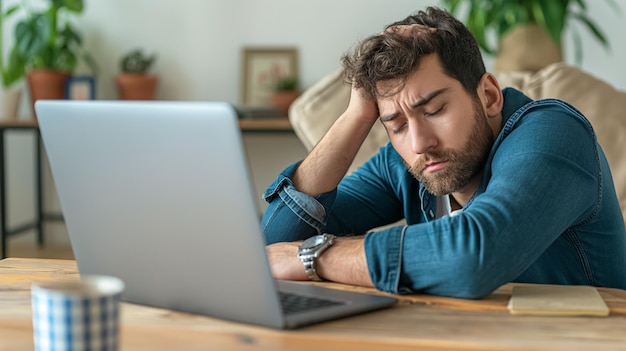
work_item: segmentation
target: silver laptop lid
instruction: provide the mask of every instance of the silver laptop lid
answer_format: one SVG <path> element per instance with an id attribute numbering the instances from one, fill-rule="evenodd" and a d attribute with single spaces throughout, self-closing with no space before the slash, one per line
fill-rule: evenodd
<path id="1" fill-rule="evenodd" d="M 120 277 L 126 284 L 125 301 L 168 308 L 279 328 L 285 325 L 267 261 L 254 197 L 235 111 L 229 104 L 214 102 L 42 101 L 37 101 L 36 107 L 42 138 L 47 152 L 75 256 L 81 274 L 106 274 Z"/>

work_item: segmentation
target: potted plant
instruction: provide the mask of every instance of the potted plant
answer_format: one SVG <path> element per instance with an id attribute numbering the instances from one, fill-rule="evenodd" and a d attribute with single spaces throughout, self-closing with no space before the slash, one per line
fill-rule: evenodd
<path id="1" fill-rule="evenodd" d="M 288 110 L 290 106 L 300 94 L 298 90 L 298 79 L 293 76 L 284 76 L 279 78 L 278 78 L 274 86 L 273 92 L 271 96 L 271 104 L 278 109 L 284 116 L 288 116 Z"/>
<path id="2" fill-rule="evenodd" d="M 9 53 L 8 61 L 5 65 L 4 44 L 3 45 L 4 32 L 4 21 L 19 9 L 18 5 L 11 6 L 5 11 L 3 11 L 3 1 L 0 0 L 0 78 L 2 85 L 2 91 L 0 91 L 2 108 L 0 111 L 0 118 L 16 118 L 21 97 L 21 90 L 12 86 L 24 76 L 24 62 L 20 59 L 15 46 Z"/>
<path id="3" fill-rule="evenodd" d="M 472 32 L 481 48 L 488 54 L 496 54 L 495 69 L 502 71 L 507 70 L 536 71 L 551 63 L 562 61 L 562 34 L 567 22 L 577 20 L 583 24 L 604 47 L 608 49 L 608 42 L 605 36 L 598 27 L 586 14 L 587 7 L 585 0 L 443 0 L 444 4 L 452 14 L 459 13 L 466 9 L 467 16 L 465 22 L 468 28 Z M 582 54 L 579 34 L 574 31 L 576 61 L 580 62 Z M 487 39 L 490 31 L 494 31 L 498 40 L 497 45 L 490 45 Z M 606 0 L 615 7 L 613 0 Z M 462 5 L 467 5 L 464 10 Z"/>
<path id="4" fill-rule="evenodd" d="M 149 56 L 144 54 L 141 49 L 135 49 L 122 57 L 120 64 L 121 73 L 117 75 L 116 80 L 120 99 L 129 100 L 153 100 L 158 82 L 158 77 L 154 75 L 149 75 L 148 71 L 157 58 L 155 54 Z"/>
<path id="5" fill-rule="evenodd" d="M 59 21 L 60 17 L 64 18 L 82 13 L 84 7 L 83 0 L 48 0 L 48 7 L 40 11 L 29 11 L 23 20 L 17 23 L 15 30 L 15 44 L 17 49 L 16 54 L 26 67 L 26 75 L 32 102 L 41 99 L 63 99 L 65 95 L 65 82 L 77 66 L 82 43 L 82 37 L 69 21 Z M 95 72 L 95 61 L 87 54 L 83 52 L 83 57 L 88 66 Z"/>

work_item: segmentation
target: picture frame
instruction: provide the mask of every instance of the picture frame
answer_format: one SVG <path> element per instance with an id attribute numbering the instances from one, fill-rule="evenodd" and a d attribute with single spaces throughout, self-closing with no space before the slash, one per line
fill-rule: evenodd
<path id="1" fill-rule="evenodd" d="M 70 76 L 65 83 L 65 98 L 72 100 L 95 100 L 95 78 L 92 76 Z"/>
<path id="2" fill-rule="evenodd" d="M 266 107 L 270 106 L 270 99 L 277 81 L 281 78 L 288 76 L 298 79 L 298 52 L 296 48 L 292 47 L 273 48 L 251 47 L 246 47 L 243 49 L 242 72 L 241 103 L 246 107 Z"/>

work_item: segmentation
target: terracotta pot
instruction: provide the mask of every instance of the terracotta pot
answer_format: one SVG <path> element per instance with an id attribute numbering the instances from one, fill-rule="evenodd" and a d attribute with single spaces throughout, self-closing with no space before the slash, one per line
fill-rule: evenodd
<path id="1" fill-rule="evenodd" d="M 297 99 L 300 94 L 298 91 L 286 91 L 282 92 L 276 92 L 272 94 L 271 99 L 271 105 L 279 109 L 284 116 L 288 116 L 288 112 L 289 108 L 293 102 Z"/>
<path id="2" fill-rule="evenodd" d="M 1 97 L 0 101 L 2 108 L 0 111 L 0 119 L 8 120 L 12 120 L 17 119 L 18 115 L 19 106 L 21 99 L 22 94 L 22 90 L 17 88 L 3 88 L 0 92 Z"/>
<path id="3" fill-rule="evenodd" d="M 512 29 L 508 34 L 501 38 L 495 64 L 495 71 L 524 71 L 535 72 L 553 63 L 562 62 L 562 52 L 561 47 L 555 44 L 547 32 L 542 28 L 537 25 L 530 24 L 528 25 L 520 25 Z"/>
<path id="4" fill-rule="evenodd" d="M 117 87 L 118 87 L 119 98 L 123 100 L 153 100 L 155 95 L 156 88 L 158 84 L 158 77 L 156 76 L 142 74 L 124 73 L 118 75 L 116 78 Z"/>
<path id="5" fill-rule="evenodd" d="M 34 106 L 35 101 L 42 99 L 65 99 L 65 84 L 67 79 L 70 75 L 70 73 L 53 70 L 37 69 L 28 72 L 27 77 L 29 91 L 33 108 L 33 114 L 36 117 Z"/>

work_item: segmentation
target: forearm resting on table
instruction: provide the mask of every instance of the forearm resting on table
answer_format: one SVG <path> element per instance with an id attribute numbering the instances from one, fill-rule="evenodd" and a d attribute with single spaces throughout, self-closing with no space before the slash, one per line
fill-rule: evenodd
<path id="1" fill-rule="evenodd" d="M 337 238 L 334 244 L 323 253 L 316 261 L 318 273 L 323 279 L 346 284 L 363 286 L 368 287 L 374 287 L 370 277 L 364 247 L 364 238 L 361 236 L 352 238 Z"/>
<path id="2" fill-rule="evenodd" d="M 370 277 L 364 247 L 364 237 L 355 237 L 353 238 L 336 238 L 334 244 L 327 249 L 320 257 L 315 260 L 315 264 L 318 275 L 325 280 L 354 285 L 374 287 Z M 297 255 L 299 246 L 301 242 L 280 242 L 266 246 L 273 276 L 277 279 L 294 280 L 309 280 L 303 265 Z"/>

